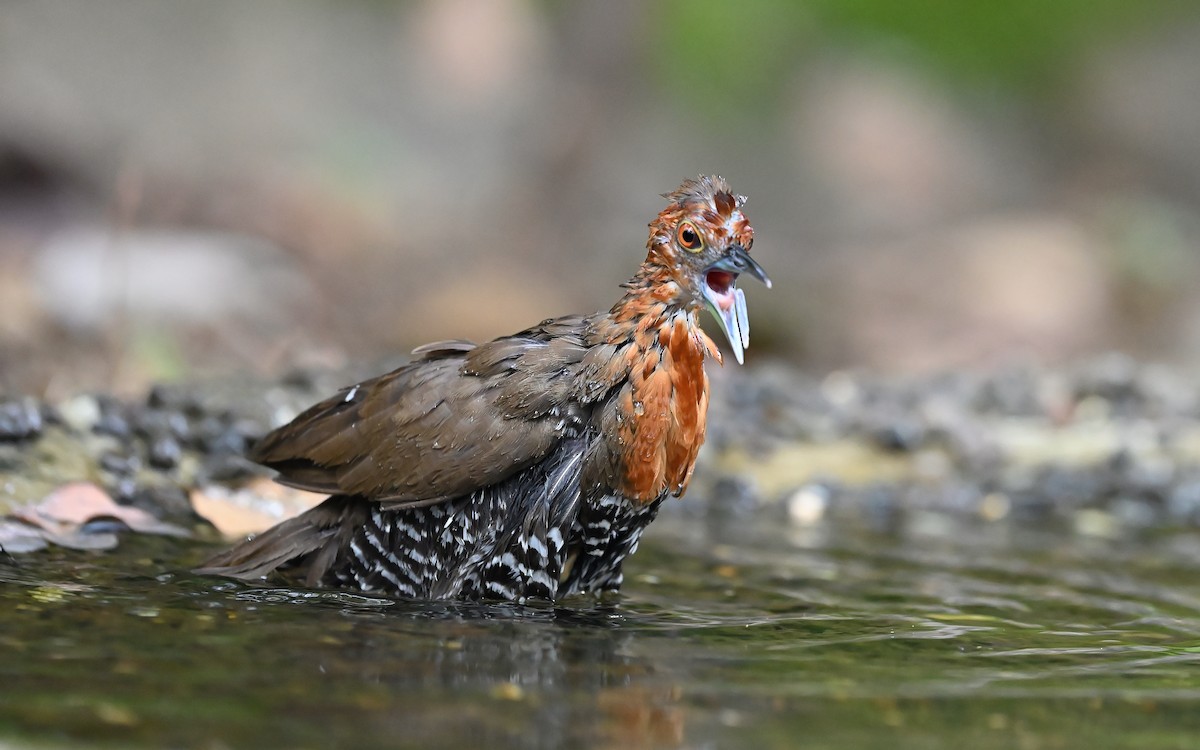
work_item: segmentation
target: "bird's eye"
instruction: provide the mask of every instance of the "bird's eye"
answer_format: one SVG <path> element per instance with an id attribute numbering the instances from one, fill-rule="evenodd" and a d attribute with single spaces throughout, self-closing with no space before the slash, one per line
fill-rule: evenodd
<path id="1" fill-rule="evenodd" d="M 698 252 L 703 248 L 703 243 L 698 233 L 694 227 L 690 222 L 684 222 L 679 227 L 677 231 L 677 240 L 680 246 L 691 252 Z"/>

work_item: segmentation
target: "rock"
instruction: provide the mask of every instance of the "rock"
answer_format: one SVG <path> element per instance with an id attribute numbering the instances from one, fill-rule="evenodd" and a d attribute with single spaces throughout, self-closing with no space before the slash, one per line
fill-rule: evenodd
<path id="1" fill-rule="evenodd" d="M 126 440 L 131 433 L 131 428 L 124 404 L 110 397 L 96 399 L 99 407 L 99 416 L 92 429 L 98 434 L 110 435 L 120 440 Z"/>
<path id="2" fill-rule="evenodd" d="M 922 424 L 916 419 L 909 417 L 902 417 L 889 420 L 884 424 L 880 425 L 870 431 L 870 436 L 877 445 L 885 450 L 900 452 L 912 452 L 921 445 L 926 436 L 926 432 Z"/>
<path id="3" fill-rule="evenodd" d="M 801 526 L 811 526 L 822 520 L 824 516 L 830 500 L 830 492 L 828 488 L 822 485 L 813 483 L 800 487 L 788 497 L 786 502 L 788 518 L 793 524 Z"/>
<path id="4" fill-rule="evenodd" d="M 263 471 L 257 465 L 238 454 L 216 454 L 204 462 L 201 472 L 202 478 L 217 482 L 229 482 L 257 475 Z"/>
<path id="5" fill-rule="evenodd" d="M 20 441 L 36 437 L 41 434 L 43 426 L 43 418 L 38 404 L 30 398 L 0 401 L 0 441 Z"/>
<path id="6" fill-rule="evenodd" d="M 1166 500 L 1166 511 L 1174 522 L 1188 524 L 1200 524 L 1200 477 L 1193 477 L 1178 485 L 1168 492 Z"/>
<path id="7" fill-rule="evenodd" d="M 197 445 L 202 451 L 211 455 L 242 455 L 248 447 L 248 438 L 239 427 L 224 420 L 208 417 L 199 424 L 197 438 Z"/>
<path id="8" fill-rule="evenodd" d="M 182 456 L 182 450 L 180 444 L 175 438 L 168 435 L 163 435 L 153 440 L 149 449 L 149 462 L 151 466 L 161 469 L 171 469 L 178 465 Z"/>
<path id="9" fill-rule="evenodd" d="M 133 507 L 142 510 L 158 519 L 173 519 L 177 521 L 187 521 L 193 519 L 193 511 L 186 492 L 182 488 L 170 483 L 142 486 L 137 488 L 130 499 L 128 504 Z"/>
<path id="10" fill-rule="evenodd" d="M 0 518 L 0 550 L 9 555 L 26 553 L 43 549 L 48 546 L 44 533 L 39 529 L 28 524 L 13 520 Z"/>
<path id="11" fill-rule="evenodd" d="M 148 410 L 136 410 L 134 414 L 134 428 L 138 434 L 149 441 L 153 441 L 166 436 L 171 436 L 178 440 L 185 441 L 189 439 L 191 430 L 188 421 L 181 412 Z"/>
<path id="12" fill-rule="evenodd" d="M 90 395 L 82 394 L 68 400 L 61 404 L 58 411 L 64 422 L 70 428 L 82 433 L 92 431 L 102 418 L 103 414 L 97 399 Z"/>
<path id="13" fill-rule="evenodd" d="M 164 385 L 160 384 L 153 387 L 147 396 L 146 404 L 151 410 L 179 412 L 188 416 L 197 417 L 204 414 L 204 408 L 195 391 L 189 387 L 176 385 Z"/>
<path id="14" fill-rule="evenodd" d="M 863 519 L 871 530 L 877 533 L 890 534 L 897 531 L 903 519 L 903 514 L 899 505 L 899 495 L 896 489 L 882 484 L 876 484 L 866 488 L 862 493 L 861 504 Z"/>
<path id="15" fill-rule="evenodd" d="M 711 498 L 708 509 L 716 515 L 731 516 L 743 516 L 753 513 L 761 506 L 762 502 L 756 487 L 747 478 L 739 476 L 723 476 L 714 483 L 711 490 Z"/>
<path id="16" fill-rule="evenodd" d="M 100 467 L 104 470 L 118 476 L 126 477 L 135 475 L 140 468 L 141 462 L 137 455 L 125 455 L 114 452 L 109 452 L 102 455 L 99 460 Z"/>

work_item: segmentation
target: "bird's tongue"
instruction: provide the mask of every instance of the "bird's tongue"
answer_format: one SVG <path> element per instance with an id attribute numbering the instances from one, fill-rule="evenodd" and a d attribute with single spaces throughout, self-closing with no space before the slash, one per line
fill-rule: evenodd
<path id="1" fill-rule="evenodd" d="M 709 270 L 703 292 L 711 312 L 720 323 L 728 339 L 739 364 L 744 363 L 744 350 L 749 344 L 749 324 L 744 292 L 734 286 L 736 274 L 721 270 Z"/>

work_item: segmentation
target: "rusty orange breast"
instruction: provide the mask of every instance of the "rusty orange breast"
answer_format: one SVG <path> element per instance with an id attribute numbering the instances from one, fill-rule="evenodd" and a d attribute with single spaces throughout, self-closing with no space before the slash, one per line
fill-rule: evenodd
<path id="1" fill-rule="evenodd" d="M 618 407 L 623 414 L 621 439 L 623 454 L 620 492 L 625 496 L 641 502 L 651 502 L 668 490 L 679 496 L 684 492 L 692 474 L 696 457 L 705 436 L 709 384 L 703 365 L 706 353 L 716 353 L 715 346 L 687 314 L 678 314 L 656 329 L 646 331 L 630 349 L 636 360 L 630 363 L 629 387 L 623 391 Z"/>

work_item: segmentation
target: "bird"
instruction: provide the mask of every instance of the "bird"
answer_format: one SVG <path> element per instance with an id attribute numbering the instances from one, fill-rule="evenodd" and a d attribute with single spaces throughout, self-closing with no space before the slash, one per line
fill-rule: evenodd
<path id="1" fill-rule="evenodd" d="M 749 254 L 755 234 L 743 211 L 745 201 L 720 176 L 699 176 L 662 195 L 669 202 L 649 225 L 646 258 L 609 311 L 547 319 L 518 333 L 478 344 L 459 339 L 418 346 L 409 364 L 343 389 L 266 435 L 247 453 L 250 459 L 277 472 L 276 482 L 330 496 L 320 504 L 206 561 L 195 572 L 251 581 L 277 575 L 300 585 L 355 590 L 418 600 L 554 601 L 576 594 L 603 595 L 621 589 L 624 563 L 668 496 L 681 496 L 687 488 L 705 435 L 709 394 L 706 359 L 724 363 L 720 349 L 699 325 L 698 314 L 706 307 L 716 319 L 740 365 L 750 338 L 745 294 L 735 283 L 745 273 L 771 287 L 767 273 Z"/>

